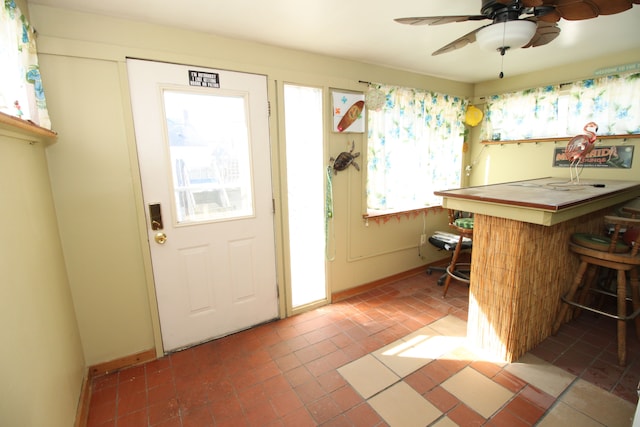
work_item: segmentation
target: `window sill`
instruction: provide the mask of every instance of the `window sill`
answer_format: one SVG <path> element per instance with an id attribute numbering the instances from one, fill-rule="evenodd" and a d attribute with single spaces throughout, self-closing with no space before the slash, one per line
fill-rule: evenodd
<path id="1" fill-rule="evenodd" d="M 558 142 L 567 142 L 574 137 L 569 137 L 546 138 L 529 139 L 513 140 L 482 140 L 480 144 L 489 145 L 517 144 L 526 143 Z M 601 140 L 622 139 L 624 140 L 629 139 L 640 138 L 640 134 L 623 134 L 619 135 L 607 135 L 597 136 L 597 140 Z"/>
<path id="2" fill-rule="evenodd" d="M 394 211 L 388 210 L 383 212 L 373 211 L 369 211 L 365 214 L 362 215 L 363 219 L 366 223 L 373 221 L 377 223 L 386 223 L 394 217 L 398 222 L 403 217 L 409 218 L 418 216 L 422 214 L 426 215 L 430 212 L 439 212 L 443 210 L 442 206 L 431 206 L 429 207 L 407 210 L 402 210 Z"/>
<path id="3" fill-rule="evenodd" d="M 57 133 L 48 129 L 39 126 L 30 121 L 25 120 L 0 112 L 0 135 L 7 136 L 28 141 L 32 143 L 37 142 L 43 142 L 47 144 L 50 144 L 55 142 L 57 138 Z"/>

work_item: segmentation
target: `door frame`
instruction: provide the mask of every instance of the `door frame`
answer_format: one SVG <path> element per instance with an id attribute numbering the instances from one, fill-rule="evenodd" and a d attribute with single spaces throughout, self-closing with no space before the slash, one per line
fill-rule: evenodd
<path id="1" fill-rule="evenodd" d="M 131 103 L 131 91 L 127 68 L 127 59 L 134 59 L 147 60 L 155 62 L 164 62 L 177 65 L 195 66 L 244 73 L 261 74 L 244 70 L 234 70 L 214 65 L 207 65 L 182 63 L 134 57 L 125 57 L 119 65 L 125 131 L 132 174 L 132 183 L 142 258 L 150 313 L 154 347 L 157 358 L 163 357 L 165 353 L 162 337 L 160 318 L 153 271 L 145 204 L 135 134 L 133 113 Z M 282 319 L 287 317 L 285 281 L 283 272 L 284 268 L 282 193 L 280 175 L 281 166 L 278 154 L 278 130 L 277 115 L 271 113 L 277 103 L 276 90 L 277 82 L 264 73 L 267 80 L 267 99 L 270 106 L 270 113 L 268 118 L 269 132 L 269 147 L 271 162 L 272 196 L 274 200 L 275 211 L 273 217 L 274 225 L 276 282 L 278 297 L 278 318 Z"/>

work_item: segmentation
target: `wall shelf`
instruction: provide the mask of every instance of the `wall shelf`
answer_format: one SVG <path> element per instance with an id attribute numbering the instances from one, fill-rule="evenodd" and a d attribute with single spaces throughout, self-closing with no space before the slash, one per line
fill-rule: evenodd
<path id="1" fill-rule="evenodd" d="M 57 138 L 57 133 L 48 129 L 41 127 L 30 121 L 25 120 L 0 112 L 0 135 L 7 136 L 27 141 L 31 143 L 42 142 L 49 144 L 54 143 Z"/>
<path id="2" fill-rule="evenodd" d="M 531 143 L 562 142 L 567 142 L 574 137 L 572 136 L 570 137 L 544 138 L 531 139 L 511 140 L 482 140 L 480 144 L 489 145 L 497 145 L 514 144 Z M 621 135 L 605 135 L 597 137 L 597 141 L 602 140 L 606 140 L 621 139 L 625 140 L 630 139 L 640 139 L 640 134 L 623 134 Z"/>

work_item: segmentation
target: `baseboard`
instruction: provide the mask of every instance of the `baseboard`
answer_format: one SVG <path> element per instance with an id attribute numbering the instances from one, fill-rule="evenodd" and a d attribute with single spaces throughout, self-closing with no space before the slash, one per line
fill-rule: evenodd
<path id="1" fill-rule="evenodd" d="M 89 367 L 84 377 L 81 389 L 74 427 L 86 427 L 88 419 L 91 395 L 91 389 L 92 379 L 99 376 L 143 363 L 151 361 L 156 359 L 156 354 L 155 349 L 151 349 L 145 351 Z"/>
<path id="2" fill-rule="evenodd" d="M 145 351 L 107 362 L 91 366 L 89 369 L 89 376 L 92 378 L 129 367 L 154 360 L 156 359 L 156 353 L 155 349 L 150 349 Z"/>
<path id="3" fill-rule="evenodd" d="M 89 370 L 86 370 L 83 380 L 79 399 L 74 427 L 84 427 L 87 425 L 89 410 L 91 394 L 90 383 L 91 385 Z"/>
<path id="4" fill-rule="evenodd" d="M 425 271 L 429 265 L 424 265 L 390 276 L 362 285 L 342 291 L 332 293 L 331 298 L 332 303 L 334 303 L 348 298 L 353 296 L 370 290 L 405 278 L 410 277 Z"/>

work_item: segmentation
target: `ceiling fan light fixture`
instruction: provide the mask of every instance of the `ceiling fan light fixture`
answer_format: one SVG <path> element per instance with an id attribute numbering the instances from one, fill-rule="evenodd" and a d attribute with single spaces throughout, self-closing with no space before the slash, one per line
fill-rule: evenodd
<path id="1" fill-rule="evenodd" d="M 537 27 L 537 23 L 527 20 L 515 20 L 505 22 L 492 24 L 482 28 L 476 33 L 476 39 L 482 49 L 493 51 L 500 51 L 504 48 L 507 49 L 513 49 L 521 47 L 527 44 L 535 34 Z"/>

